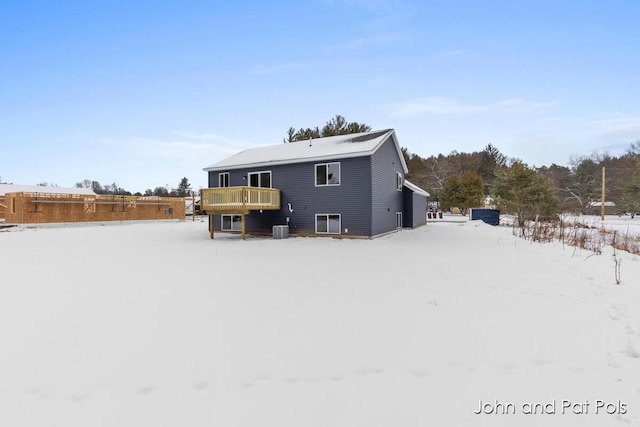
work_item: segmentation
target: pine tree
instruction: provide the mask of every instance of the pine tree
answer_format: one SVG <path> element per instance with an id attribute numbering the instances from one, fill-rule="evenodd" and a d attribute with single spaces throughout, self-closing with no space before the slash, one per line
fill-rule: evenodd
<path id="1" fill-rule="evenodd" d="M 482 206 L 484 200 L 483 181 L 482 177 L 473 171 L 468 171 L 462 175 L 454 175 L 445 181 L 443 189 L 440 193 L 439 198 L 440 207 L 443 209 L 454 207 L 461 209 L 463 214 L 466 214 L 467 209 Z"/>
<path id="2" fill-rule="evenodd" d="M 516 163 L 510 167 L 499 168 L 496 173 L 496 177 L 492 191 L 492 195 L 499 208 L 505 212 L 516 215 L 517 226 L 524 226 L 527 220 L 533 218 L 537 215 L 548 215 L 556 213 L 557 203 L 552 186 L 544 176 L 538 174 L 532 169 L 521 163 Z"/>
<path id="3" fill-rule="evenodd" d="M 183 177 L 180 182 L 177 189 L 175 191 L 176 196 L 179 197 L 186 197 L 191 195 L 191 186 L 188 181 L 187 177 Z"/>

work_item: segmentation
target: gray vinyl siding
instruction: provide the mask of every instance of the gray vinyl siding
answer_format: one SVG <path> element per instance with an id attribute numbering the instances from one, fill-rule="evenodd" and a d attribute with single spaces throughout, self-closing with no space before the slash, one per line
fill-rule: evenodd
<path id="1" fill-rule="evenodd" d="M 395 147 L 392 137 L 389 137 L 371 157 L 371 171 L 372 203 L 371 207 L 372 227 L 372 231 L 371 235 L 374 236 L 392 231 L 396 229 L 396 212 L 403 212 L 403 191 L 396 190 L 396 173 L 400 172 L 404 178 L 404 173 L 401 160 Z"/>
<path id="2" fill-rule="evenodd" d="M 420 194 L 415 193 L 404 186 L 403 191 L 404 205 L 403 226 L 413 228 L 421 226 L 426 224 L 426 206 L 427 198 Z"/>
<path id="3" fill-rule="evenodd" d="M 281 190 L 281 209 L 277 211 L 252 211 L 246 218 L 246 232 L 251 233 L 270 233 L 273 225 L 287 225 L 287 217 L 291 233 L 315 234 L 315 214 L 341 214 L 341 234 L 360 236 L 372 236 L 372 229 L 370 208 L 372 197 L 372 191 L 370 179 L 371 156 L 354 158 L 330 160 L 319 162 L 309 162 L 252 169 L 243 168 L 209 172 L 209 188 L 218 187 L 218 173 L 229 172 L 230 187 L 247 185 L 247 173 L 271 170 L 272 187 Z M 339 186 L 315 186 L 315 164 L 340 162 L 341 181 Z M 220 230 L 220 215 L 215 215 L 214 222 L 215 230 Z M 289 212 L 289 203 L 293 211 Z"/>

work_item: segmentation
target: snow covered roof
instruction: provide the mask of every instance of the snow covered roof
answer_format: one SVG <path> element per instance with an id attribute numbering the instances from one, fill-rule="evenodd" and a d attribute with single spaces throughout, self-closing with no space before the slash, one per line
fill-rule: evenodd
<path id="1" fill-rule="evenodd" d="M 418 194 L 422 195 L 426 197 L 430 197 L 430 194 L 421 188 L 416 185 L 405 179 L 403 185 L 412 191 Z"/>
<path id="2" fill-rule="evenodd" d="M 0 184 L 0 195 L 4 195 L 7 193 L 23 192 L 28 193 L 35 193 L 64 194 L 94 195 L 97 195 L 91 189 L 81 188 L 58 187 L 46 186 L 24 185 L 4 184 Z"/>
<path id="3" fill-rule="evenodd" d="M 334 159 L 339 159 L 364 156 L 373 154 L 388 138 L 392 139 L 401 161 L 405 174 L 408 170 L 393 128 L 376 131 L 312 139 L 307 141 L 301 141 L 253 148 L 242 151 L 203 169 L 207 171 L 225 170 L 242 167 L 264 167 L 268 166 Z"/>
<path id="4" fill-rule="evenodd" d="M 603 204 L 599 201 L 593 201 L 595 202 L 590 202 L 589 205 L 591 207 L 599 207 Z M 614 202 L 610 201 L 605 201 L 604 204 L 605 207 L 615 207 L 616 205 Z"/>

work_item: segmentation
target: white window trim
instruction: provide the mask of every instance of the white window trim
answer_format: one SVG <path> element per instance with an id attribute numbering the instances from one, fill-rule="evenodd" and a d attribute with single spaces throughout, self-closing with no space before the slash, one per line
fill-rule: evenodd
<path id="1" fill-rule="evenodd" d="M 227 185 L 228 183 L 229 185 L 226 187 L 230 186 L 230 178 L 229 172 L 221 172 L 223 173 L 219 173 L 219 188 L 223 188 L 222 183 L 223 177 L 226 176 Z"/>
<path id="2" fill-rule="evenodd" d="M 256 171 L 247 173 L 247 186 L 252 186 L 250 185 L 251 179 L 251 175 L 253 175 L 258 174 L 259 184 L 261 184 L 261 181 L 260 174 L 267 173 L 268 173 L 270 177 L 269 182 L 270 180 L 270 186 L 268 187 L 262 187 L 260 186 L 255 188 L 272 188 L 273 182 L 272 170 L 264 170 L 262 171 Z"/>
<path id="3" fill-rule="evenodd" d="M 235 216 L 239 216 L 241 215 L 227 214 L 221 214 L 220 216 L 221 220 L 220 225 L 220 230 L 223 231 L 240 231 L 242 230 L 233 229 L 233 217 Z M 225 229 L 224 226 L 224 217 L 231 217 L 231 228 L 229 229 Z"/>
<path id="4" fill-rule="evenodd" d="M 403 213 L 401 212 L 396 212 L 396 229 L 402 229 L 403 227 Z"/>
<path id="5" fill-rule="evenodd" d="M 404 180 L 402 175 L 400 172 L 396 172 L 396 190 L 401 191 L 402 191 Z"/>
<path id="6" fill-rule="evenodd" d="M 341 218 L 341 214 L 331 213 L 329 214 L 315 214 L 315 233 L 318 234 L 323 234 L 340 235 L 342 230 Z M 338 233 L 330 232 L 329 229 L 329 216 L 338 216 L 339 226 L 339 231 Z M 327 231 L 325 232 L 319 232 L 318 229 L 318 218 L 319 216 L 323 216 L 327 217 Z"/>
<path id="7" fill-rule="evenodd" d="M 339 186 L 340 186 L 342 181 L 341 178 L 341 166 L 340 162 L 329 162 L 325 163 L 321 163 L 315 164 L 314 171 L 314 182 L 316 187 Z M 330 184 L 329 181 L 328 174 L 329 170 L 328 165 L 330 165 L 331 164 L 337 164 L 338 166 L 338 171 L 339 175 L 337 184 Z M 318 184 L 317 179 L 317 167 L 319 166 L 327 166 L 326 171 L 327 176 L 325 177 L 327 183 L 325 184 Z"/>

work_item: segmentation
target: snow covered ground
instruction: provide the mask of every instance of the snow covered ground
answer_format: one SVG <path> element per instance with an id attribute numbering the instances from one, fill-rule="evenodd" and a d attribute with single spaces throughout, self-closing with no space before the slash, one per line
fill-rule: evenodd
<path id="1" fill-rule="evenodd" d="M 0 426 L 136 426 L 420 427 L 429 426 L 590 426 L 640 425 L 640 258 L 623 253 L 620 286 L 616 285 L 610 247 L 599 256 L 557 244 L 532 243 L 513 237 L 510 228 L 489 226 L 479 222 L 441 222 L 371 240 L 300 238 L 276 240 L 216 233 L 216 240 L 209 239 L 205 222 L 187 221 L 35 228 L 23 227 L 0 232 Z"/>

